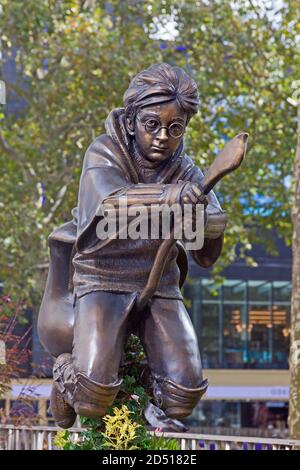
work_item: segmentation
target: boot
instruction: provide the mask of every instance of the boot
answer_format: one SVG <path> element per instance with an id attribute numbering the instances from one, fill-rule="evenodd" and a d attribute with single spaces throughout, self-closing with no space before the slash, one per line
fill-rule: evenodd
<path id="1" fill-rule="evenodd" d="M 73 403 L 67 398 L 71 399 L 72 391 L 74 384 L 72 357 L 70 353 L 63 353 L 56 360 L 53 369 L 53 377 L 54 381 L 52 387 L 50 401 L 52 413 L 56 423 L 60 427 L 66 429 L 71 427 L 74 423 L 77 415 L 70 403 Z"/>
<path id="2" fill-rule="evenodd" d="M 52 386 L 50 401 L 52 413 L 53 416 L 57 425 L 58 426 L 64 429 L 67 429 L 73 426 L 77 416 L 73 408 L 65 401 L 64 397 L 57 387 L 55 381 Z"/>

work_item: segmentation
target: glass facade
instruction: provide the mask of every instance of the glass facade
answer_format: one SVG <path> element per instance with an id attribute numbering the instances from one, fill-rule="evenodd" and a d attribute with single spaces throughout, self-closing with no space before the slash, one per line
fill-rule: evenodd
<path id="1" fill-rule="evenodd" d="M 247 429 L 246 435 L 263 435 L 277 437 L 287 437 L 288 431 L 287 423 L 288 411 L 288 402 L 275 402 L 271 401 L 261 402 L 257 401 L 247 402 L 225 401 L 223 400 L 217 401 L 201 400 L 191 416 L 187 421 L 195 432 L 210 433 L 220 433 L 241 434 L 241 428 Z M 251 429 L 259 431 L 251 433 Z"/>
<path id="2" fill-rule="evenodd" d="M 195 429 L 199 428 L 200 432 L 202 428 L 213 427 L 227 428 L 227 427 L 240 429 L 241 425 L 241 402 L 225 401 L 208 401 L 201 400 L 194 411 L 192 416 L 188 420 L 189 425 Z"/>
<path id="3" fill-rule="evenodd" d="M 286 281 L 226 280 L 221 286 L 216 284 L 210 279 L 190 279 L 184 290 L 184 295 L 198 338 L 204 368 L 247 368 L 288 369 L 288 362 L 290 327 L 290 311 L 291 283 Z"/>

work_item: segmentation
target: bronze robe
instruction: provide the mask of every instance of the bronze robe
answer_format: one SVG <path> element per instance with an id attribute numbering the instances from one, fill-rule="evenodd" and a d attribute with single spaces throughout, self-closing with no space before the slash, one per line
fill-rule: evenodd
<path id="1" fill-rule="evenodd" d="M 78 207 L 73 210 L 74 219 L 55 230 L 49 237 L 50 255 L 50 267 L 39 319 L 39 334 L 43 345 L 54 355 L 70 351 L 72 345 L 74 317 L 73 307 L 74 303 L 74 294 L 79 297 L 93 291 L 103 291 L 136 293 L 141 292 L 145 285 L 157 250 L 163 240 L 98 240 L 96 233 L 96 226 L 100 219 L 99 208 L 108 196 L 141 183 L 140 177 L 130 152 L 130 145 L 124 124 L 124 109 L 120 108 L 111 112 L 106 121 L 106 133 L 95 139 L 88 149 L 84 159 L 79 191 Z M 177 242 L 173 248 L 155 296 L 166 298 L 183 299 L 180 290 L 187 273 L 187 262 L 185 253 L 181 244 Z M 203 173 L 186 154 L 182 154 L 182 143 L 176 152 L 157 174 L 156 184 L 167 187 L 181 181 L 192 181 L 201 185 Z M 209 195 L 209 204 L 206 210 L 209 215 L 224 213 L 212 191 Z M 198 261 L 197 252 L 192 252 L 194 259 Z"/>

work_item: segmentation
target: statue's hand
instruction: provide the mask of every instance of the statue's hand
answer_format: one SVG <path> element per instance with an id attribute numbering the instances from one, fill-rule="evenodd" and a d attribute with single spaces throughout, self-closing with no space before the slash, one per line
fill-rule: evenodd
<path id="1" fill-rule="evenodd" d="M 199 185 L 195 184 L 196 183 L 189 182 L 184 188 L 181 194 L 181 205 L 183 206 L 186 204 L 191 204 L 195 206 L 197 204 L 203 204 L 206 208 L 208 204 L 208 200 L 206 196 L 203 192 Z"/>
<path id="2" fill-rule="evenodd" d="M 191 226 L 194 232 L 196 230 L 197 206 L 202 205 L 204 206 L 204 210 L 206 209 L 208 204 L 208 200 L 207 196 L 203 193 L 202 188 L 197 184 L 192 182 L 188 182 L 184 187 L 181 193 L 180 201 L 182 209 L 182 216 L 184 216 L 184 223 L 186 227 Z M 204 225 L 206 225 L 206 211 L 204 211 Z M 178 220 L 174 223 L 182 222 Z M 189 208 L 189 212 L 185 212 L 188 210 Z"/>

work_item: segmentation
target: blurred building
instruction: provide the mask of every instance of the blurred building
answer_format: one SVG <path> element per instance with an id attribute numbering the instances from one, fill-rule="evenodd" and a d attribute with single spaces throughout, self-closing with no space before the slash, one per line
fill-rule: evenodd
<path id="1" fill-rule="evenodd" d="M 192 421 L 195 426 L 216 427 L 258 427 L 271 430 L 282 430 L 287 427 L 289 391 L 289 376 L 288 365 L 290 329 L 291 269 L 291 252 L 282 241 L 277 240 L 278 256 L 274 257 L 267 255 L 261 246 L 255 247 L 252 254 L 258 264 L 258 268 L 251 268 L 239 260 L 226 269 L 223 273 L 226 279 L 221 286 L 215 285 L 213 280 L 207 275 L 207 271 L 193 264 L 190 270 L 191 279 L 184 291 L 190 314 L 198 336 L 205 375 L 209 378 L 210 384 L 207 395 L 197 408 Z"/>

